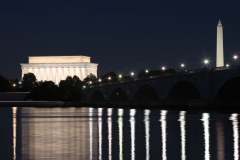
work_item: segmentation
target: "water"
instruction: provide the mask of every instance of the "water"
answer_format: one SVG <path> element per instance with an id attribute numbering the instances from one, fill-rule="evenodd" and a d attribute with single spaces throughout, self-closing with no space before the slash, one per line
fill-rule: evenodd
<path id="1" fill-rule="evenodd" d="M 239 114 L 235 113 L 222 113 L 215 111 L 177 111 L 154 109 L 134 109 L 90 108 L 44 108 L 24 107 L 20 108 L 14 107 L 5 108 L 0 108 L 0 159 L 7 160 L 64 160 L 68 159 L 72 160 L 86 160 L 90 159 L 107 160 L 135 160 L 154 160 L 158 159 L 167 160 L 207 160 L 211 159 L 226 160 L 239 160 Z"/>

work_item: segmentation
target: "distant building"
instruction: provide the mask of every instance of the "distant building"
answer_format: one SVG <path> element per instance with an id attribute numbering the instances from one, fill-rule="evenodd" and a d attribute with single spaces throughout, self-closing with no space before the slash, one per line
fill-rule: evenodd
<path id="1" fill-rule="evenodd" d="M 221 21 L 219 20 L 217 27 L 217 39 L 216 54 L 216 67 L 220 67 L 224 66 L 224 55 L 223 40 L 223 27 Z"/>
<path id="2" fill-rule="evenodd" d="M 58 85 L 61 80 L 65 80 L 67 76 L 72 76 L 76 75 L 77 76 L 82 80 L 88 75 L 91 73 L 97 76 L 97 68 L 98 64 L 92 63 L 90 63 L 90 57 L 86 56 L 29 56 L 28 59 L 29 59 L 29 63 L 21 63 L 22 75 L 22 76 L 27 73 L 31 72 L 35 75 L 38 81 L 52 81 L 56 84 Z"/>

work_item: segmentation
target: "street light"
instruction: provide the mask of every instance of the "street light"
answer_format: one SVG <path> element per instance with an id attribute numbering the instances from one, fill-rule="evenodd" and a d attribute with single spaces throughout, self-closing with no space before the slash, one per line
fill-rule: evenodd
<path id="1" fill-rule="evenodd" d="M 162 70 L 164 71 L 166 69 L 163 65 Z"/>
<path id="2" fill-rule="evenodd" d="M 207 59 L 205 59 L 204 62 L 205 65 L 208 65 L 209 64 L 209 60 Z"/>
<path id="3" fill-rule="evenodd" d="M 15 89 L 16 85 L 15 82 L 13 85 L 14 91 L 15 94 Z"/>
<path id="4" fill-rule="evenodd" d="M 89 84 L 92 84 L 92 81 L 90 81 Z"/>
<path id="5" fill-rule="evenodd" d="M 101 79 L 97 80 L 100 82 L 101 82 Z"/>
<path id="6" fill-rule="evenodd" d="M 111 80 L 111 77 L 108 77 L 108 80 Z"/>
<path id="7" fill-rule="evenodd" d="M 226 64 L 226 67 L 229 67 L 229 64 Z"/>
<path id="8" fill-rule="evenodd" d="M 236 61 L 238 58 L 238 56 L 236 55 L 234 55 L 233 58 L 235 62 L 235 66 L 236 65 Z"/>
<path id="9" fill-rule="evenodd" d="M 131 76 L 134 76 L 134 72 L 131 72 Z"/>
<path id="10" fill-rule="evenodd" d="M 122 77 L 121 73 L 118 77 L 121 79 Z"/>
<path id="11" fill-rule="evenodd" d="M 147 73 L 150 71 L 146 70 L 144 71 Z"/>
<path id="12" fill-rule="evenodd" d="M 182 70 L 184 70 L 185 64 L 183 63 L 179 66 L 181 66 Z"/>

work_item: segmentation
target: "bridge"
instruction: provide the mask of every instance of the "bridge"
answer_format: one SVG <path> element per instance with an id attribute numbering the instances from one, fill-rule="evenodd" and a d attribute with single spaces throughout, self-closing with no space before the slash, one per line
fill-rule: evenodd
<path id="1" fill-rule="evenodd" d="M 128 81 L 122 81 L 111 83 L 105 84 L 101 84 L 90 86 L 82 91 L 82 101 L 92 103 L 90 104 L 103 105 L 109 104 L 112 105 L 128 105 L 132 104 L 139 105 L 161 105 L 165 106 L 176 105 L 200 105 L 209 105 L 224 104 L 229 103 L 236 102 L 240 100 L 240 65 L 234 65 L 227 67 L 206 68 L 195 70 L 188 70 L 171 74 L 165 74 L 153 77 L 143 78 L 139 79 L 135 79 Z"/>

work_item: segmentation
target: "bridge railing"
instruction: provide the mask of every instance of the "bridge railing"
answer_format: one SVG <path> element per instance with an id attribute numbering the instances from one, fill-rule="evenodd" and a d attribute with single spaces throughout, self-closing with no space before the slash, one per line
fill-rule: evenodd
<path id="1" fill-rule="evenodd" d="M 117 84 L 122 83 L 127 83 L 136 81 L 140 81 L 144 80 L 153 79 L 164 77 L 171 76 L 179 76 L 187 74 L 195 74 L 200 73 L 213 72 L 227 70 L 240 69 L 239 65 L 231 65 L 227 66 L 217 67 L 207 68 L 203 68 L 192 70 L 185 70 L 178 72 L 165 74 L 161 74 L 159 75 L 146 77 L 140 78 L 136 78 L 128 80 L 123 80 L 112 82 L 105 83 L 95 84 L 84 89 L 98 87 L 104 86 Z"/>

